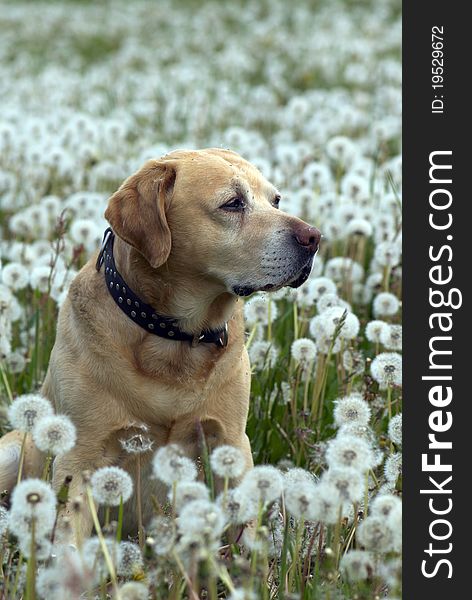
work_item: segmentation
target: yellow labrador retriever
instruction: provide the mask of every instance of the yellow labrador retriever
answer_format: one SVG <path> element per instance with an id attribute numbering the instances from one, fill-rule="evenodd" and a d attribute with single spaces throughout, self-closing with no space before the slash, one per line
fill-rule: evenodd
<path id="1" fill-rule="evenodd" d="M 199 452 L 197 422 L 201 424 L 210 448 L 224 443 L 239 447 L 245 455 L 248 469 L 252 464 L 251 448 L 245 432 L 250 390 L 250 367 L 245 345 L 241 298 L 259 290 L 276 290 L 286 285 L 297 287 L 307 280 L 320 239 L 320 232 L 299 219 L 278 210 L 279 192 L 248 162 L 229 150 L 208 149 L 196 151 L 175 151 L 157 160 L 149 160 L 139 171 L 127 179 L 109 201 L 105 216 L 111 225 L 99 255 L 87 263 L 74 280 L 59 315 L 57 337 L 42 391 L 54 404 L 57 412 L 69 415 L 77 427 L 77 443 L 71 452 L 54 460 L 54 485 L 59 488 L 66 475 L 72 476 L 69 498 L 82 494 L 82 472 L 108 465 L 120 465 L 133 475 L 133 462 L 119 443 L 143 423 L 156 447 L 176 442 L 195 458 Z M 163 496 L 150 476 L 150 460 L 143 467 L 144 519 L 152 512 L 151 495 Z M 31 445 L 25 475 L 35 475 L 39 469 L 39 455 L 35 459 Z M 82 534 L 89 534 L 92 525 L 87 511 L 82 511 Z M 128 507 L 128 530 L 136 532 L 133 506 Z M 18 442 L 14 432 L 2 438 L 1 446 Z"/>

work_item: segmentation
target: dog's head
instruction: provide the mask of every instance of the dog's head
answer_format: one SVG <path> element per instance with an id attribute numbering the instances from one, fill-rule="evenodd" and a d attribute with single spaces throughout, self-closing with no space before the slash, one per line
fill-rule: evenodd
<path id="1" fill-rule="evenodd" d="M 237 154 L 227 150 L 208 149 L 197 151 L 175 151 L 157 160 L 150 160 L 136 173 L 126 180 L 110 200 L 105 215 L 116 234 L 139 251 L 154 269 L 168 263 L 168 267 L 221 284 L 222 288 L 236 295 L 245 296 L 260 290 L 276 290 L 287 285 L 297 288 L 308 278 L 320 239 L 320 232 L 296 217 L 290 216 L 278 209 L 280 195 L 273 185 L 268 182 L 256 168 Z"/>

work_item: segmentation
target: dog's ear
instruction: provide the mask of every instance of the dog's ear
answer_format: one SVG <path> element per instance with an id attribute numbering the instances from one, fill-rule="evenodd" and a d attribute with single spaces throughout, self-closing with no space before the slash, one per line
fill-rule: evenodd
<path id="1" fill-rule="evenodd" d="M 108 206 L 105 212 L 105 216 L 118 236 L 138 250 L 146 259 L 153 268 L 157 268 L 167 261 L 171 248 L 171 232 L 165 215 L 171 200 L 176 175 L 175 166 L 169 161 L 150 160 L 136 173 L 127 179 L 109 200 Z"/>

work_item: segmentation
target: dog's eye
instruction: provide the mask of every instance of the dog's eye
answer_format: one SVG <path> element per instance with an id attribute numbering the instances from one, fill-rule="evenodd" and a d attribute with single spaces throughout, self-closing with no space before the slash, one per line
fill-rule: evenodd
<path id="1" fill-rule="evenodd" d="M 221 206 L 219 207 L 222 209 L 227 211 L 236 212 L 242 212 L 246 208 L 246 204 L 244 200 L 243 199 L 239 197 L 235 197 Z"/>
<path id="2" fill-rule="evenodd" d="M 273 201 L 273 205 L 275 208 L 279 208 L 279 205 L 281 200 L 281 196 L 279 195 L 275 196 L 275 197 Z"/>

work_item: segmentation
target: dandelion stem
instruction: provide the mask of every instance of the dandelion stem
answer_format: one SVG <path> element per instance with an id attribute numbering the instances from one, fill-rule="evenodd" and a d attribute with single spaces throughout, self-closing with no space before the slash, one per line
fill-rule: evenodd
<path id="1" fill-rule="evenodd" d="M 10 405 L 13 401 L 13 396 L 9 383 L 7 374 L 2 360 L 0 360 L 0 370 L 2 375 L 2 379 L 7 395 Z"/>
<path id="2" fill-rule="evenodd" d="M 51 463 L 53 458 L 50 452 L 49 451 L 46 457 L 44 466 L 42 474 L 42 480 L 47 481 L 48 482 Z"/>
<path id="3" fill-rule="evenodd" d="M 35 552 L 36 548 L 35 531 L 35 518 L 33 517 L 31 524 L 31 535 L 30 554 L 27 565 L 26 586 L 25 600 L 35 600 L 36 596 L 35 588 L 36 564 L 36 559 Z"/>
<path id="4" fill-rule="evenodd" d="M 25 457 L 25 452 L 27 437 L 28 433 L 26 431 L 23 436 L 21 448 L 20 452 L 19 463 L 18 473 L 17 480 L 17 484 L 21 481 L 23 472 L 24 461 Z"/>
<path id="5" fill-rule="evenodd" d="M 193 587 L 192 582 L 183 565 L 176 551 L 174 549 L 173 553 L 173 557 L 187 585 L 189 593 L 192 599 L 193 600 L 199 600 L 199 596 L 195 591 Z"/>
<path id="6" fill-rule="evenodd" d="M 122 537 L 123 517 L 124 512 L 123 505 L 123 498 L 121 495 L 120 500 L 118 512 L 118 521 L 116 534 L 116 538 L 118 543 L 120 542 Z"/>
<path id="7" fill-rule="evenodd" d="M 91 487 L 87 484 L 86 489 L 86 493 L 89 507 L 92 517 L 94 525 L 105 560 L 116 595 L 118 600 L 121 596 L 118 586 L 115 569 L 108 550 L 99 521 L 95 504 L 93 499 Z"/>
<path id="8" fill-rule="evenodd" d="M 138 533 L 139 545 L 142 550 L 144 547 L 144 530 L 143 526 L 142 505 L 141 467 L 140 453 L 137 453 L 136 458 L 137 462 L 136 481 L 136 504 L 138 527 Z"/>

